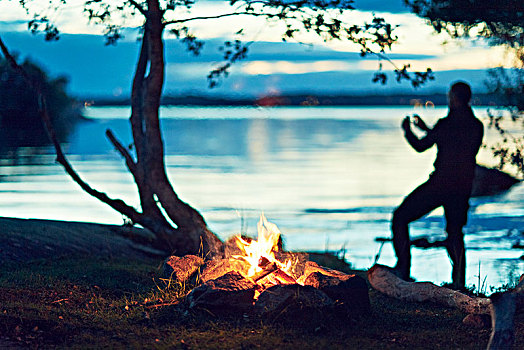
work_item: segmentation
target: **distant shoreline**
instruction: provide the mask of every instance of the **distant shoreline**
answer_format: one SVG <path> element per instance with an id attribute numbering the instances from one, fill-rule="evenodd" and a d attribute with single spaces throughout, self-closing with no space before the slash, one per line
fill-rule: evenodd
<path id="1" fill-rule="evenodd" d="M 326 95 L 304 94 L 298 94 L 294 95 L 268 95 L 260 97 L 222 97 L 203 95 L 194 95 L 164 96 L 161 101 L 161 105 L 166 106 L 403 106 L 424 105 L 443 106 L 447 105 L 447 98 L 446 94 L 415 94 L 381 95 Z M 126 97 L 124 98 L 92 98 L 80 99 L 85 101 L 86 106 L 130 106 L 130 99 Z M 473 98 L 473 105 L 491 106 L 501 105 L 501 101 L 500 97 L 494 94 L 476 94 Z"/>

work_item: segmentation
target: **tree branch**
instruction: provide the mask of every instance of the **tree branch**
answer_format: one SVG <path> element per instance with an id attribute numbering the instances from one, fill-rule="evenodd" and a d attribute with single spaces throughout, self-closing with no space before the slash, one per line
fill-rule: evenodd
<path id="1" fill-rule="evenodd" d="M 239 15 L 262 16 L 264 16 L 273 17 L 277 15 L 271 14 L 267 14 L 255 13 L 245 11 L 241 12 L 235 12 L 217 15 L 209 16 L 200 16 L 183 19 L 176 20 L 166 21 L 163 23 L 164 27 L 174 24 L 185 23 L 191 21 L 202 20 L 213 19 L 217 19 L 225 17 L 235 16 Z"/>
<path id="2" fill-rule="evenodd" d="M 20 67 L 5 45 L 2 39 L 0 37 L 0 48 L 4 56 L 11 67 L 13 69 L 23 76 L 24 79 L 32 86 L 34 86 L 34 84 L 30 77 L 29 77 L 24 69 L 22 69 L 21 65 Z"/>
<path id="3" fill-rule="evenodd" d="M 144 34 L 142 40 L 141 48 L 133 79 L 131 97 L 131 104 L 132 110 L 130 120 L 137 158 L 137 163 L 142 165 L 145 152 L 144 118 L 143 113 L 144 81 L 145 76 L 149 60 L 148 45 L 148 20 L 146 20 Z"/>
<path id="4" fill-rule="evenodd" d="M 133 159 L 129 152 L 127 150 L 116 138 L 110 129 L 106 129 L 106 135 L 110 141 L 125 160 L 128 168 L 131 172 L 133 174 L 135 174 L 136 170 L 136 164 Z"/>
<path id="5" fill-rule="evenodd" d="M 130 4 L 134 6 L 143 16 L 147 18 L 148 14 L 146 10 L 139 4 L 134 0 L 128 0 Z"/>

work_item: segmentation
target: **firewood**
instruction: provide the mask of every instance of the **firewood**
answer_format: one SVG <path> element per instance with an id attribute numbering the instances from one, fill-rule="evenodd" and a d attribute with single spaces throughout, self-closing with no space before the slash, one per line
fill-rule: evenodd
<path id="1" fill-rule="evenodd" d="M 391 269 L 385 266 L 377 264 L 368 270 L 368 279 L 373 288 L 387 295 L 401 300 L 408 301 L 424 302 L 428 301 L 447 306 L 457 308 L 466 313 L 485 314 L 490 313 L 490 308 L 491 302 L 488 298 L 472 297 L 466 295 L 460 292 L 447 288 L 438 286 L 429 282 L 408 282 L 401 279 L 392 273 Z"/>
<path id="2" fill-rule="evenodd" d="M 492 322 L 492 331 L 488 345 L 488 350 L 509 349 L 513 346 L 514 338 L 514 316 L 516 311 L 522 310 L 524 303 L 524 275 L 522 275 L 519 283 L 516 288 L 510 291 L 501 293 L 494 293 L 490 298 L 492 302 L 491 314 Z"/>
<path id="3" fill-rule="evenodd" d="M 258 266 L 262 268 L 262 270 L 251 277 L 252 280 L 256 282 L 262 279 L 266 276 L 272 273 L 277 270 L 278 270 L 278 265 L 277 267 L 276 263 L 272 263 L 268 261 L 268 263 L 260 265 Z"/>
<path id="4" fill-rule="evenodd" d="M 259 287 L 261 291 L 276 285 L 296 284 L 296 280 L 290 276 L 280 269 L 277 269 L 266 275 L 264 277 L 257 280 L 256 282 Z"/>
<path id="5" fill-rule="evenodd" d="M 278 279 L 281 284 L 293 284 L 297 283 L 296 280 L 285 272 L 280 269 L 279 269 L 274 272 L 275 277 Z"/>

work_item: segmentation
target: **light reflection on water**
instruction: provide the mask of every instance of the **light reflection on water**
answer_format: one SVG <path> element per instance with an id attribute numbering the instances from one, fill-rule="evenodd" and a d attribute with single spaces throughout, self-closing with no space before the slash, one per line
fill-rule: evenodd
<path id="1" fill-rule="evenodd" d="M 422 154 L 414 153 L 403 139 L 398 123 L 404 115 L 416 112 L 432 123 L 447 112 L 442 108 L 415 111 L 411 108 L 394 107 L 390 108 L 188 108 L 172 107 L 163 109 L 163 125 L 168 172 L 179 195 L 202 212 L 212 229 L 224 238 L 241 231 L 254 232 L 261 211 L 282 230 L 288 250 L 333 250 L 346 249 L 346 258 L 358 268 L 370 267 L 380 247 L 374 238 L 390 236 L 389 223 L 391 212 L 408 192 L 426 179 L 432 168 L 434 149 Z M 25 149 L 3 156 L 0 169 L 0 215 L 5 216 L 98 222 L 120 224 L 122 217 L 80 190 L 53 161 L 51 149 Z M 504 195 L 473 200 L 466 236 L 468 267 L 468 284 L 478 284 L 479 264 L 481 277 L 487 284 L 498 286 L 506 282 L 511 271 L 523 272 L 522 250 L 511 249 L 512 244 L 524 238 L 524 186 L 520 184 Z M 127 122 L 128 110 L 124 108 L 90 108 L 87 114 L 95 120 L 79 126 L 66 147 L 70 160 L 82 176 L 97 189 L 137 206 L 138 200 L 131 176 L 126 172 L 123 163 L 104 137 L 105 128 L 111 128 L 126 145 L 132 141 Z M 413 249 L 413 276 L 419 280 L 430 280 L 439 283 L 449 280 L 451 268 L 445 250 L 423 250 Z M 413 236 L 428 235 L 435 238 L 443 236 L 442 211 L 438 211 L 411 225 Z M 381 252 L 379 263 L 394 264 L 392 245 L 386 243 Z M 487 152 L 483 151 L 479 158 L 484 164 L 493 164 Z"/>

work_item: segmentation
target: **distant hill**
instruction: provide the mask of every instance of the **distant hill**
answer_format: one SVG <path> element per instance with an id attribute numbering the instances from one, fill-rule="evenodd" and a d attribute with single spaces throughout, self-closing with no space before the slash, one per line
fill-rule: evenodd
<path id="1" fill-rule="evenodd" d="M 405 105 L 433 105 L 438 106 L 447 105 L 447 98 L 446 94 L 432 94 L 428 95 L 412 94 L 384 95 L 329 95 L 298 94 L 294 95 L 268 95 L 256 98 L 248 97 L 243 98 L 233 97 L 222 97 L 199 95 L 164 96 L 161 101 L 162 105 L 199 106 L 369 106 L 396 105 L 400 106 Z M 91 99 L 87 98 L 86 103 L 95 106 L 125 106 L 130 104 L 129 98 L 118 99 L 106 98 L 97 98 Z M 496 95 L 490 94 L 478 94 L 473 96 L 473 104 L 486 106 L 500 104 L 500 100 Z"/>

